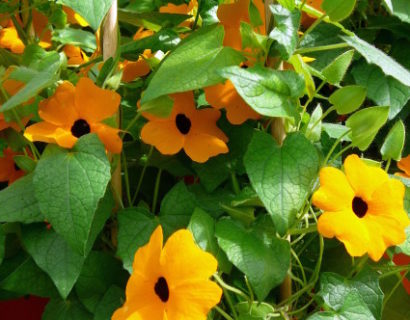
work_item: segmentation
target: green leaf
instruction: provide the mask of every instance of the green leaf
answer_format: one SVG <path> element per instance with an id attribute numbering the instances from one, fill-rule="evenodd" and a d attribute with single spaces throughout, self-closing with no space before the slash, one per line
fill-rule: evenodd
<path id="1" fill-rule="evenodd" d="M 353 145 L 357 147 L 362 151 L 366 150 L 374 139 L 377 133 L 382 126 L 386 123 L 388 116 L 389 111 L 389 107 L 371 107 L 359 111 L 350 116 L 346 122 L 346 126 L 350 128 L 352 131 L 350 135 L 352 140 Z"/>
<path id="2" fill-rule="evenodd" d="M 30 172 L 29 173 L 33 172 L 36 166 L 36 161 L 31 158 L 31 157 L 23 155 L 16 155 L 18 156 L 14 156 L 13 159 L 16 165 L 21 169 L 26 172 Z"/>
<path id="3" fill-rule="evenodd" d="M 331 20 L 336 22 L 341 21 L 345 19 L 350 16 L 354 9 L 356 4 L 356 0 L 324 0 L 321 6 L 322 9 L 324 10 Z"/>
<path id="4" fill-rule="evenodd" d="M 163 96 L 156 98 L 147 102 L 147 103 L 143 104 L 139 110 L 141 112 L 147 112 L 155 116 L 162 118 L 168 118 L 171 114 L 174 102 L 169 96 Z"/>
<path id="5" fill-rule="evenodd" d="M 342 141 L 351 141 L 351 139 L 345 133 L 350 130 L 350 129 L 343 125 L 331 123 L 322 123 L 322 126 L 324 130 L 329 136 L 329 137 L 333 139 L 337 139 L 343 135 L 345 135 L 343 139 L 342 137 Z"/>
<path id="6" fill-rule="evenodd" d="M 140 103 L 143 104 L 158 97 L 172 93 L 192 90 L 216 84 L 222 81 L 221 76 L 216 72 L 220 69 L 227 66 L 238 65 L 243 59 L 242 55 L 230 47 L 223 47 L 224 28 L 220 25 L 216 25 L 202 28 L 183 40 L 179 46 L 165 59 L 151 80 Z M 169 74 L 174 74 L 172 81 L 169 81 Z"/>
<path id="7" fill-rule="evenodd" d="M 75 287 L 75 291 L 81 303 L 85 306 L 87 310 L 93 313 L 97 310 L 97 306 L 107 291 L 113 284 L 124 288 L 128 275 L 123 269 L 120 261 L 107 253 L 100 251 L 92 251 L 85 262 L 79 278 Z"/>
<path id="8" fill-rule="evenodd" d="M 410 319 L 410 309 L 402 306 L 406 306 L 410 305 L 410 296 L 407 292 L 401 282 L 397 287 L 398 281 L 399 280 L 397 276 L 392 276 L 388 277 L 381 278 L 381 284 L 383 291 L 387 294 L 393 292 L 392 296 L 390 298 L 383 308 L 383 312 L 382 319 L 390 320 L 391 319 Z"/>
<path id="9" fill-rule="evenodd" d="M 352 61 L 354 54 L 354 50 L 350 50 L 343 53 L 335 59 L 327 66 L 322 70 L 322 73 L 328 81 L 330 83 L 335 85 L 340 83 L 343 79 Z"/>
<path id="10" fill-rule="evenodd" d="M 248 148 L 247 154 L 245 156 L 244 163 L 252 185 L 271 216 L 278 232 L 283 236 L 294 221 L 296 216 L 310 192 L 313 182 L 316 180 L 319 166 L 319 156 L 314 146 L 303 135 L 297 134 L 290 134 L 285 140 L 282 147 L 278 146 L 274 139 L 268 134 L 260 132 L 256 132 Z"/>
<path id="11" fill-rule="evenodd" d="M 12 273 L 0 282 L 0 288 L 9 291 L 18 293 L 23 295 L 30 294 L 42 297 L 58 296 L 58 293 L 53 283 L 47 274 L 40 269 L 31 258 L 26 258 L 18 265 L 13 269 Z M 4 260 L 3 265 L 7 262 Z"/>
<path id="12" fill-rule="evenodd" d="M 357 110 L 362 105 L 366 98 L 367 91 L 365 87 L 360 86 L 356 85 L 351 85 L 339 89 L 332 94 L 329 98 L 329 102 L 334 105 L 338 114 L 342 115 L 351 113 Z"/>
<path id="13" fill-rule="evenodd" d="M 282 60 L 288 60 L 295 50 L 298 44 L 298 32 L 300 21 L 301 16 L 301 12 L 296 9 L 292 10 L 292 11 L 280 5 L 273 5 L 272 3 L 269 7 L 274 17 L 275 28 L 270 32 L 269 37 L 277 42 L 274 46 L 279 50 Z"/>
<path id="14" fill-rule="evenodd" d="M 41 212 L 36 198 L 34 193 L 33 178 L 33 174 L 29 174 L 19 179 L 10 186 L 0 192 L 0 204 L 1 202 L 0 219 L 1 222 L 20 222 L 27 223 L 44 221 L 44 217 Z"/>
<path id="15" fill-rule="evenodd" d="M 264 52 L 266 51 L 268 40 L 267 36 L 259 34 L 260 33 L 255 32 L 253 26 L 245 22 L 241 21 L 240 26 L 240 30 L 242 41 L 242 47 L 245 48 L 253 48 L 258 50 L 262 50 Z"/>
<path id="16" fill-rule="evenodd" d="M 316 313 L 308 318 L 307 320 L 367 320 L 374 320 L 376 319 L 372 314 L 368 308 L 363 301 L 360 295 L 356 292 L 351 292 L 345 296 L 344 303 L 340 309 L 336 311 L 330 311 L 320 312 Z"/>
<path id="17" fill-rule="evenodd" d="M 239 314 L 239 320 L 263 320 L 271 318 L 272 313 L 276 312 L 275 311 L 274 307 L 267 303 L 263 302 L 253 302 L 253 303 L 250 308 L 248 302 L 241 302 L 234 306 L 236 307 L 235 308 Z"/>
<path id="18" fill-rule="evenodd" d="M 107 13 L 111 6 L 113 0 L 89 0 L 85 1 L 71 0 L 59 0 L 56 2 L 69 7 L 79 14 L 82 17 L 86 20 L 94 31 L 97 31 L 101 24 L 103 19 Z"/>
<path id="19" fill-rule="evenodd" d="M 111 320 L 111 317 L 115 310 L 119 308 L 123 303 L 125 299 L 125 293 L 123 289 L 117 286 L 113 285 L 106 292 L 103 297 L 98 304 L 94 316 L 94 320 Z"/>
<path id="20" fill-rule="evenodd" d="M 144 208 L 138 207 L 136 208 L 128 208 L 119 212 L 118 215 L 118 245 L 116 254 L 120 257 L 123 262 L 123 267 L 130 273 L 132 273 L 132 262 L 133 262 L 135 253 L 137 249 L 146 244 L 149 240 L 151 235 L 158 225 L 158 221 L 154 219 L 154 216 Z"/>
<path id="21" fill-rule="evenodd" d="M 341 36 L 342 39 L 348 44 L 357 50 L 366 60 L 370 64 L 374 64 L 378 66 L 382 69 L 385 74 L 391 76 L 406 86 L 410 86 L 410 72 L 392 58 L 387 55 L 382 51 L 374 46 L 354 35 L 355 36 Z"/>
<path id="22" fill-rule="evenodd" d="M 51 299 L 47 305 L 42 316 L 42 320 L 93 320 L 93 315 L 85 310 L 85 309 L 78 300 L 74 298 L 70 298 L 69 300 Z"/>
<path id="23" fill-rule="evenodd" d="M 373 315 L 376 320 L 381 319 L 383 300 L 384 295 L 379 285 L 379 279 L 377 274 L 366 269 L 351 280 L 348 280 L 338 274 L 330 273 L 323 273 L 321 276 L 320 286 L 321 288 L 319 294 L 324 300 L 326 304 L 336 311 L 343 308 L 346 296 L 350 293 L 353 292 L 357 293 L 363 300 Z"/>
<path id="24" fill-rule="evenodd" d="M 210 252 L 218 261 L 218 265 L 219 269 L 226 273 L 230 273 L 231 268 L 232 266 L 228 260 L 224 252 L 220 248 L 217 242 L 215 235 L 215 220 L 211 216 L 201 209 L 196 208 L 191 218 L 188 228 L 194 236 L 195 241 L 199 247 L 206 251 Z"/>
<path id="25" fill-rule="evenodd" d="M 39 225 L 30 225 L 23 229 L 23 234 L 22 238 L 25 248 L 32 257 L 38 266 L 50 276 L 63 299 L 67 298 L 80 274 L 85 258 L 72 250 L 62 238 L 52 230 L 47 228 L 44 223 Z"/>
<path id="26" fill-rule="evenodd" d="M 322 109 L 320 104 L 318 104 L 315 109 L 314 109 L 310 118 L 307 126 L 306 137 L 307 138 L 312 141 L 315 142 L 320 140 L 322 128 L 322 124 L 321 121 L 317 123 L 320 119 L 322 116 Z"/>
<path id="27" fill-rule="evenodd" d="M 296 73 L 292 71 L 280 71 L 262 67 L 260 66 L 244 69 L 237 66 L 222 69 L 220 74 L 231 81 L 242 98 L 257 112 L 262 115 L 272 117 L 280 117 L 291 118 L 295 117 L 296 111 L 297 99 L 304 94 L 304 79 Z"/>
<path id="28" fill-rule="evenodd" d="M 248 277 L 250 283 L 254 289 L 257 297 L 260 301 L 264 300 L 272 289 L 280 284 L 286 276 L 290 262 L 290 249 L 289 242 L 276 238 L 269 239 L 269 244 L 260 239 L 256 233 L 247 231 L 243 226 L 229 219 L 224 219 L 216 224 L 216 235 L 219 244 L 225 252 L 232 263 Z"/>
<path id="29" fill-rule="evenodd" d="M 392 14 L 396 16 L 402 21 L 408 23 L 410 23 L 410 7 L 407 1 L 405 0 L 385 0 L 383 1 L 385 5 L 390 12 Z"/>
<path id="30" fill-rule="evenodd" d="M 381 153 L 383 157 L 383 160 L 392 159 L 399 161 L 401 158 L 405 140 L 405 127 L 401 119 L 394 124 L 394 125 L 389 132 L 381 148 Z"/>
<path id="31" fill-rule="evenodd" d="M 164 237 L 167 238 L 171 234 L 178 229 L 183 228 L 187 226 L 190 220 L 192 214 L 194 210 L 197 206 L 197 202 L 194 195 L 189 191 L 184 183 L 180 182 L 173 187 L 166 195 L 163 200 L 161 204 L 160 212 L 159 217 L 164 230 Z"/>
<path id="32" fill-rule="evenodd" d="M 66 29 L 54 30 L 52 40 L 60 43 L 64 45 L 68 44 L 81 47 L 84 50 L 89 53 L 93 53 L 97 48 L 95 35 L 92 33 L 81 29 L 65 28 Z"/>
<path id="33" fill-rule="evenodd" d="M 2 264 L 5 254 L 5 246 L 6 236 L 1 225 L 0 226 L 0 265 Z"/>
<path id="34" fill-rule="evenodd" d="M 104 196 L 107 185 L 111 177 L 109 164 L 104 147 L 95 134 L 90 134 L 80 138 L 72 151 L 58 149 L 58 151 L 50 152 L 38 162 L 34 175 L 34 184 L 35 194 L 41 210 L 48 221 L 52 224 L 54 229 L 69 243 L 72 248 L 85 256 L 90 232 L 99 200 Z"/>
<path id="35" fill-rule="evenodd" d="M 389 76 L 387 76 L 376 66 L 367 64 L 363 61 L 355 66 L 352 71 L 352 74 L 356 83 L 361 85 L 367 87 L 368 92 L 367 94 L 369 98 L 379 105 L 386 105 L 390 106 L 389 118 L 392 119 L 401 111 L 410 99 L 410 87 L 403 84 L 397 80 Z"/>

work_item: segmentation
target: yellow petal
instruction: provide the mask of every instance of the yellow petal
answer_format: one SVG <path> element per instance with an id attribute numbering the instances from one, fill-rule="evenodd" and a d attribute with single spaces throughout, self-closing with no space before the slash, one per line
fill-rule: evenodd
<path id="1" fill-rule="evenodd" d="M 344 174 L 341 170 L 331 167 L 326 167 L 322 169 L 321 168 L 319 177 L 320 181 L 320 187 L 313 195 L 312 201 L 315 206 L 325 211 L 339 211 L 347 209 L 351 210 L 354 193 Z"/>

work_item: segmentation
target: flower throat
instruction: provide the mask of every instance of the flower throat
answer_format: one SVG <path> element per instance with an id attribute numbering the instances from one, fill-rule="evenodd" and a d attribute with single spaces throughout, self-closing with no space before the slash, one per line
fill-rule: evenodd
<path id="1" fill-rule="evenodd" d="M 157 295 L 161 300 L 163 302 L 167 302 L 169 298 L 169 290 L 167 282 L 165 278 L 164 277 L 160 277 L 154 287 L 154 290 Z"/>
<path id="2" fill-rule="evenodd" d="M 354 197 L 353 201 L 352 202 L 352 208 L 357 217 L 362 218 L 365 216 L 368 210 L 368 206 L 367 204 L 362 198 L 358 197 Z"/>
<path id="3" fill-rule="evenodd" d="M 185 135 L 189 133 L 191 127 L 191 123 L 190 119 L 183 114 L 178 114 L 176 117 L 175 122 L 176 120 L 176 125 L 178 129 L 181 133 Z"/>
<path id="4" fill-rule="evenodd" d="M 90 133 L 90 127 L 87 121 L 83 119 L 79 119 L 77 120 L 76 120 L 71 128 L 71 133 L 72 133 L 74 137 L 79 138 L 82 136 L 87 134 Z"/>

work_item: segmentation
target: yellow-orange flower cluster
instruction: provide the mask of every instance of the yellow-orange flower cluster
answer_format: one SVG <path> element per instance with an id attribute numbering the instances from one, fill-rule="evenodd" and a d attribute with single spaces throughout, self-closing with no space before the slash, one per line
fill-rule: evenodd
<path id="1" fill-rule="evenodd" d="M 318 231 L 325 237 L 331 238 L 336 237 L 345 244 L 346 249 L 351 256 L 361 256 L 366 253 L 375 261 L 379 261 L 388 246 L 401 244 L 405 239 L 405 229 L 410 222 L 403 205 L 405 187 L 399 180 L 389 178 L 386 172 L 379 168 L 367 165 L 356 155 L 349 155 L 344 162 L 345 173 L 333 167 L 323 168 L 320 172 L 320 188 L 313 194 L 313 204 L 325 212 L 318 219 Z"/>

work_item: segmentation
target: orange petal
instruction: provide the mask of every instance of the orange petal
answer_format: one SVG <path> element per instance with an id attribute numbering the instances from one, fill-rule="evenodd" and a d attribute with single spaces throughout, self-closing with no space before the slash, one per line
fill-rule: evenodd
<path id="1" fill-rule="evenodd" d="M 380 168 L 367 165 L 356 155 L 354 154 L 347 157 L 344 162 L 344 169 L 348 180 L 354 191 L 357 196 L 361 197 L 365 200 L 370 199 L 373 192 L 375 190 L 381 185 L 387 181 L 388 181 L 388 176 L 386 172 Z"/>
<path id="2" fill-rule="evenodd" d="M 188 134 L 185 142 L 184 149 L 186 153 L 192 160 L 196 162 L 203 163 L 207 161 L 211 157 L 221 154 L 228 153 L 228 147 L 224 141 L 214 136 L 207 134 L 197 133 L 199 134 Z"/>
<path id="3" fill-rule="evenodd" d="M 217 271 L 217 260 L 209 253 L 204 251 L 198 247 L 194 241 L 191 233 L 185 229 L 181 229 L 171 235 L 167 241 L 164 247 L 161 258 L 161 264 L 163 267 L 164 276 L 167 281 L 170 288 L 174 288 L 180 286 L 187 282 L 197 280 L 207 280 Z"/>
<path id="4" fill-rule="evenodd" d="M 183 147 L 185 138 L 178 130 L 176 126 L 174 121 L 170 120 L 158 121 L 150 121 L 146 124 L 144 126 L 141 131 L 141 138 L 144 143 L 149 144 L 154 146 L 163 154 L 168 155 L 172 155 L 178 153 Z"/>
<path id="5" fill-rule="evenodd" d="M 51 41 L 52 35 L 51 31 L 48 27 L 48 20 L 47 16 L 36 10 L 32 10 L 32 16 L 33 26 L 36 34 L 40 39 L 39 45 L 44 48 L 48 48 L 51 47 Z"/>
<path id="6" fill-rule="evenodd" d="M 191 129 L 190 133 L 194 134 L 201 133 L 209 135 L 214 136 L 227 143 L 228 138 L 221 129 L 218 128 L 216 123 L 220 117 L 220 113 L 218 110 L 210 108 L 198 110 L 190 116 L 191 124 Z"/>
<path id="7" fill-rule="evenodd" d="M 83 27 L 85 27 L 89 25 L 88 22 L 77 13 L 69 7 L 63 6 L 63 9 L 64 11 L 67 15 L 67 21 L 71 24 L 77 24 Z"/>
<path id="8" fill-rule="evenodd" d="M 317 207 L 325 211 L 334 211 L 351 210 L 352 206 L 352 202 L 355 195 L 353 190 L 348 181 L 345 175 L 341 170 L 331 167 L 325 167 L 320 170 L 320 188 L 313 194 L 312 203 Z"/>
<path id="9" fill-rule="evenodd" d="M 203 320 L 207 319 L 207 315 L 212 308 L 219 303 L 222 293 L 222 289 L 215 283 L 208 280 L 206 281 L 190 281 L 177 286 L 173 291 L 167 306 L 167 315 L 168 319 L 188 319 Z"/>
<path id="10" fill-rule="evenodd" d="M 318 224 L 318 229 L 319 233 L 328 238 L 336 237 L 345 244 L 346 249 L 351 256 L 362 256 L 368 251 L 370 244 L 370 238 L 368 231 L 364 222 L 354 214 L 352 210 L 344 210 L 346 211 L 330 212 L 325 212 L 319 217 Z"/>
<path id="11" fill-rule="evenodd" d="M 40 102 L 39 111 L 39 115 L 44 121 L 48 122 L 57 126 L 64 126 L 70 128 L 74 121 L 78 119 L 79 117 L 78 113 L 76 112 L 74 99 L 75 95 L 75 88 L 69 81 L 65 81 L 58 86 L 53 96 L 47 99 Z"/>
<path id="12" fill-rule="evenodd" d="M 4 156 L 0 158 L 0 181 L 3 182 L 8 181 L 10 180 L 10 176 L 15 170 L 13 157 L 15 153 L 9 148 L 7 148 L 3 150 Z"/>
<path id="13" fill-rule="evenodd" d="M 104 124 L 92 124 L 91 127 L 91 132 L 95 132 L 101 140 L 105 146 L 108 151 L 112 153 L 117 154 L 121 153 L 122 149 L 122 140 L 119 136 L 118 134 L 119 130 L 117 129 Z"/>
<path id="14" fill-rule="evenodd" d="M 24 135 L 28 140 L 33 141 L 40 141 L 48 143 L 56 143 L 64 148 L 72 148 L 75 144 L 77 140 L 71 133 L 70 131 L 61 128 L 52 124 L 45 122 L 41 122 L 32 125 L 26 128 Z"/>
<path id="15" fill-rule="evenodd" d="M 149 66 L 147 62 L 142 58 L 139 58 L 139 60 L 135 62 L 130 62 L 128 61 L 124 62 L 124 67 L 123 71 L 122 80 L 125 82 L 130 82 L 134 80 L 138 77 L 141 77 L 146 75 L 151 71 Z"/>
<path id="16" fill-rule="evenodd" d="M 6 48 L 11 50 L 14 53 L 20 54 L 24 52 L 25 46 L 24 44 L 19 37 L 16 28 L 13 26 L 5 28 L 4 28 L 0 30 L 0 47 Z"/>
<path id="17" fill-rule="evenodd" d="M 225 30 L 225 34 L 223 42 L 223 46 L 230 47 L 237 50 L 241 51 L 242 49 L 242 40 L 240 30 L 238 27 L 225 27 L 224 30 Z"/>
<path id="18" fill-rule="evenodd" d="M 397 164 L 398 168 L 402 170 L 409 179 L 410 177 L 410 155 L 405 156 L 407 157 L 401 159 Z"/>
<path id="19" fill-rule="evenodd" d="M 229 4 L 220 4 L 217 11 L 217 15 L 220 21 L 224 26 L 228 26 L 235 27 L 239 28 L 241 21 L 249 22 L 249 8 L 250 0 L 237 0 L 239 1 Z"/>
<path id="20" fill-rule="evenodd" d="M 112 116 L 118 111 L 121 99 L 120 95 L 113 91 L 102 89 L 95 85 L 91 79 L 87 78 L 81 78 L 77 84 L 75 90 L 75 107 L 80 117 L 86 120 L 90 123 L 94 123 L 99 122 Z"/>

